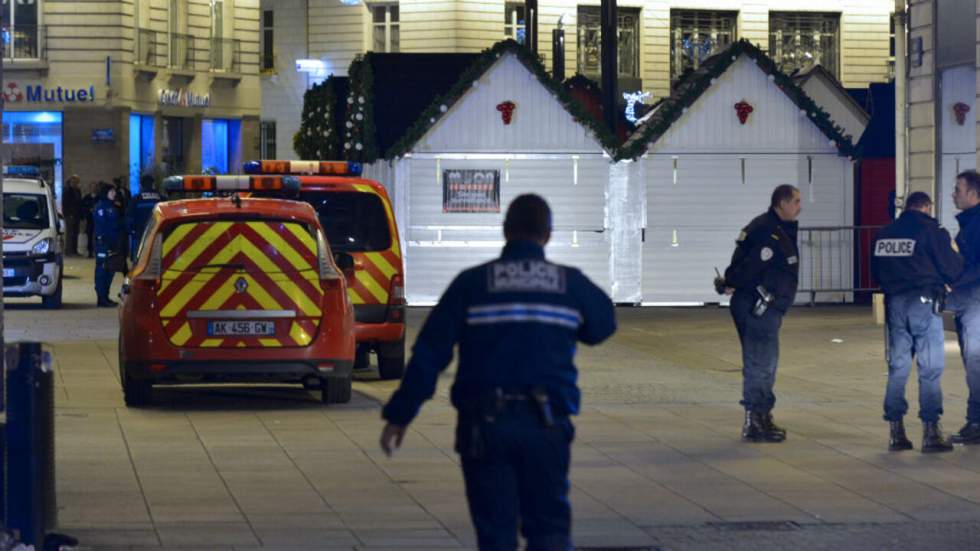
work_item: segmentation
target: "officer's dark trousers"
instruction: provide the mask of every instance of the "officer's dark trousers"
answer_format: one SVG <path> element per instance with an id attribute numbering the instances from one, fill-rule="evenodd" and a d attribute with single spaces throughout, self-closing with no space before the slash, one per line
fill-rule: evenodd
<path id="1" fill-rule="evenodd" d="M 518 525 L 527 542 L 527 551 L 571 551 L 571 507 L 568 499 L 569 481 L 570 445 L 574 435 L 574 428 L 568 417 L 557 417 L 553 429 L 544 428 L 536 412 L 529 408 L 503 412 L 493 423 L 480 425 L 482 435 L 481 454 L 477 457 L 469 456 L 472 443 L 471 423 L 461 419 L 457 429 L 457 449 L 460 453 L 469 506 L 481 551 L 511 551 L 516 550 Z"/>
<path id="2" fill-rule="evenodd" d="M 967 421 L 972 422 L 980 422 L 980 286 L 976 286 L 971 289 L 956 289 L 949 297 L 948 308 L 955 312 L 955 318 L 962 358 L 966 373 L 966 380 L 969 390 L 969 395 L 967 407 Z"/>
<path id="3" fill-rule="evenodd" d="M 76 216 L 66 217 L 66 254 L 71 255 L 75 255 L 79 254 L 78 247 L 78 242 L 80 226 L 80 219 Z"/>
<path id="4" fill-rule="evenodd" d="M 773 390 L 778 362 L 779 348 L 779 334 L 783 313 L 771 307 L 760 317 L 752 316 L 752 310 L 757 298 L 755 294 L 736 291 L 731 300 L 730 309 L 741 343 L 743 363 L 743 396 L 740 404 L 747 410 L 766 414 L 773 409 L 775 401 Z"/>
<path id="5" fill-rule="evenodd" d="M 911 370 L 913 355 L 917 363 L 919 388 L 919 417 L 925 422 L 938 421 L 943 411 L 942 396 L 940 381 L 944 368 L 944 342 L 942 318 L 934 313 L 931 297 L 923 298 L 919 292 L 886 296 L 888 331 L 888 381 L 884 403 L 884 420 L 889 421 L 901 421 L 908 410 L 908 404 L 905 398 L 905 386 Z"/>
<path id="6" fill-rule="evenodd" d="M 95 280 L 95 289 L 98 300 L 108 300 L 114 272 L 106 269 L 106 253 L 99 253 L 96 257 L 94 278 Z"/>

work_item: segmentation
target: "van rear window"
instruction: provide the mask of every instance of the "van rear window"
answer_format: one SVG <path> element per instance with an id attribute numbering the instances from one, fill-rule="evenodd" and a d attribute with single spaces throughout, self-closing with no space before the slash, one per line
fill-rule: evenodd
<path id="1" fill-rule="evenodd" d="M 391 246 L 390 228 L 384 205 L 379 197 L 373 193 L 359 192 L 324 192 L 304 191 L 301 195 L 302 200 L 312 205 L 317 212 L 331 248 L 334 252 L 370 252 L 388 250 Z"/>

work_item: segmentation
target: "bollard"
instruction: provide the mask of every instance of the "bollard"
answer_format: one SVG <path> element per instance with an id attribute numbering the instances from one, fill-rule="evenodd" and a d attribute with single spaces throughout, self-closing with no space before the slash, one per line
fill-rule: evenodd
<path id="1" fill-rule="evenodd" d="M 54 527 L 56 516 L 54 465 L 54 407 L 53 378 L 49 357 L 43 353 L 40 343 L 21 343 L 9 346 L 5 350 L 7 370 L 6 391 L 7 421 L 5 429 L 6 449 L 6 490 L 5 494 L 6 526 L 23 543 L 41 547 L 47 527 Z"/>

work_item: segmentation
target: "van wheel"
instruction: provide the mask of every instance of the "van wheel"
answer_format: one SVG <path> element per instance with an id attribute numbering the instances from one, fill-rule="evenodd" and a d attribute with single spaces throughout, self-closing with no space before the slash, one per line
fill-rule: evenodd
<path id="1" fill-rule="evenodd" d="M 122 382 L 124 398 L 124 401 L 127 407 L 132 407 L 136 408 L 146 406 L 150 402 L 152 394 L 152 381 L 146 380 L 133 380 L 125 374 L 125 368 L 123 368 L 123 378 Z"/>
<path id="2" fill-rule="evenodd" d="M 357 348 L 353 368 L 354 371 L 361 371 L 369 369 L 370 367 L 369 348 L 362 346 Z"/>
<path id="3" fill-rule="evenodd" d="M 141 407 L 146 405 L 150 402 L 152 394 L 152 380 L 135 380 L 129 377 L 128 371 L 126 368 L 126 358 L 121 336 L 119 337 L 118 358 L 121 385 L 123 390 L 124 400 L 127 407 Z"/>
<path id="4" fill-rule="evenodd" d="M 350 402 L 352 395 L 352 378 L 349 376 L 344 378 L 338 378 L 328 377 L 322 379 L 321 390 L 321 401 L 325 404 L 342 404 Z"/>
<path id="5" fill-rule="evenodd" d="M 394 343 L 384 343 L 379 345 L 378 350 L 378 365 L 379 375 L 382 380 L 388 380 L 399 379 L 403 376 L 405 368 L 405 343 L 403 339 Z"/>
<path id="6" fill-rule="evenodd" d="M 42 296 L 42 307 L 45 309 L 59 309 L 62 307 L 63 285 L 62 278 L 59 278 L 58 285 L 54 293 L 49 296 Z"/>

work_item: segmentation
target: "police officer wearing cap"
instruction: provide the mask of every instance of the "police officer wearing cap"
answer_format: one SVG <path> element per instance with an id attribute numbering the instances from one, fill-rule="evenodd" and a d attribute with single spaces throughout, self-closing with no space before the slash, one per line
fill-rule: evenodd
<path id="1" fill-rule="evenodd" d="M 154 208 L 162 200 L 161 195 L 154 190 L 154 181 L 152 175 L 147 174 L 142 176 L 140 183 L 141 192 L 135 198 L 129 202 L 126 212 L 126 227 L 129 240 L 129 248 L 131 259 L 135 263 L 140 239 L 141 239 Z"/>
<path id="2" fill-rule="evenodd" d="M 961 212 L 956 215 L 959 227 L 955 241 L 964 260 L 964 272 L 953 286 L 953 291 L 949 298 L 949 307 L 954 313 L 969 394 L 967 406 L 966 424 L 952 436 L 952 442 L 959 444 L 980 444 L 980 175 L 974 170 L 967 170 L 957 175 L 957 179 L 952 197 L 955 205 Z"/>
<path id="3" fill-rule="evenodd" d="M 925 192 L 914 192 L 906 199 L 904 211 L 898 219 L 878 232 L 873 245 L 871 263 L 872 274 L 884 291 L 886 304 L 888 380 L 884 402 L 884 420 L 888 421 L 890 429 L 889 451 L 912 450 L 913 445 L 906 435 L 903 418 L 908 410 L 904 389 L 915 358 L 918 370 L 919 392 L 919 416 L 923 423 L 922 453 L 952 451 L 952 445 L 943 435 L 939 420 L 943 410 L 940 380 L 944 369 L 944 334 L 941 314 L 946 286 L 955 282 L 963 270 L 963 261 L 953 248 L 950 234 L 930 215 L 932 200 Z"/>
<path id="4" fill-rule="evenodd" d="M 773 390 L 778 363 L 779 345 L 778 335 L 783 316 L 794 301 L 798 285 L 799 263 L 797 244 L 797 218 L 801 210 L 800 191 L 787 183 L 775 188 L 771 196 L 769 210 L 751 221 L 739 235 L 731 262 L 723 277 L 716 278 L 715 285 L 717 292 L 732 295 L 730 310 L 741 342 L 743 365 L 743 390 L 741 404 L 746 410 L 741 439 L 747 442 L 782 442 L 786 437 L 786 431 L 775 424 L 771 413 L 775 402 Z"/>
<path id="5" fill-rule="evenodd" d="M 459 362 L 450 400 L 458 412 L 456 451 L 460 454 L 468 502 L 480 550 L 515 550 L 519 525 L 530 550 L 570 551 L 571 507 L 568 499 L 570 450 L 574 429 L 569 417 L 579 411 L 580 393 L 576 385 L 577 371 L 573 363 L 577 341 L 595 346 L 611 336 L 616 329 L 614 309 L 609 297 L 577 269 L 556 264 L 545 259 L 544 248 L 551 235 L 551 213 L 546 201 L 537 195 L 520 195 L 510 205 L 503 225 L 507 243 L 499 259 L 464 271 L 453 281 L 427 319 L 418 336 L 402 383 L 382 411 L 387 423 L 381 437 L 381 447 L 389 456 L 399 445 L 423 402 L 433 395 L 439 373 L 452 361 L 454 345 L 459 344 Z"/>
<path id="6" fill-rule="evenodd" d="M 94 239 L 95 243 L 95 286 L 98 307 L 114 307 L 117 303 L 109 298 L 110 289 L 115 270 L 111 265 L 113 261 L 112 256 L 121 254 L 120 240 L 123 236 L 124 226 L 123 218 L 116 203 L 116 188 L 107 183 L 103 183 L 99 193 L 99 199 L 93 207 Z"/>

